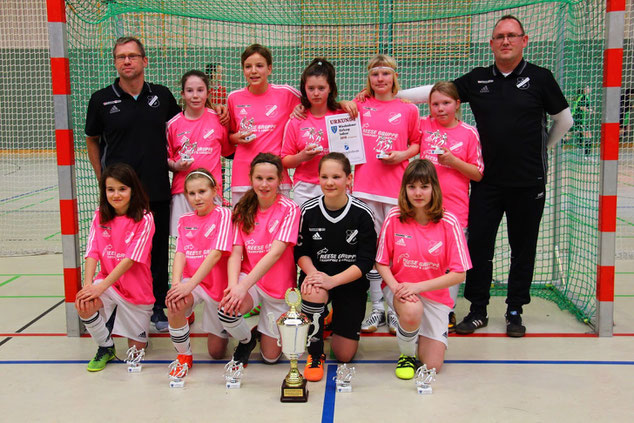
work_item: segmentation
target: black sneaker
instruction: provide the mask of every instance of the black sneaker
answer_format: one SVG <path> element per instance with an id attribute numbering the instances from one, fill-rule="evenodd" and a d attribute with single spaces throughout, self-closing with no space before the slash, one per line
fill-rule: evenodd
<path id="1" fill-rule="evenodd" d="M 168 320 L 162 308 L 154 308 L 153 313 L 151 317 L 151 321 L 155 326 L 156 330 L 159 332 L 167 332 L 169 329 Z"/>
<path id="2" fill-rule="evenodd" d="M 526 332 L 526 328 L 522 325 L 522 321 L 521 314 L 517 311 L 508 311 L 506 315 L 506 330 L 507 336 L 512 337 L 524 337 Z"/>
<path id="3" fill-rule="evenodd" d="M 245 368 L 248 364 L 249 359 L 251 353 L 257 344 L 257 338 L 253 332 L 252 333 L 251 340 L 246 343 L 239 343 L 236 348 L 234 352 L 232 360 L 237 364 L 241 362 Z"/>
<path id="4" fill-rule="evenodd" d="M 486 327 L 488 323 L 488 317 L 475 312 L 470 312 L 456 327 L 455 332 L 462 335 L 471 334 L 476 330 L 483 327 Z"/>
<path id="5" fill-rule="evenodd" d="M 456 317 L 454 312 L 452 310 L 449 314 L 448 328 L 448 332 L 451 333 L 455 333 L 456 331 Z"/>

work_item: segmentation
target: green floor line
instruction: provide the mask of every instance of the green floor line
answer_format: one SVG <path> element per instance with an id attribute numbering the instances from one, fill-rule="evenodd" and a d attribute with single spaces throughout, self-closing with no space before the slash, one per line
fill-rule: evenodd
<path id="1" fill-rule="evenodd" d="M 623 294 L 619 295 L 615 295 L 614 297 L 617 298 L 634 298 L 634 294 Z"/>
<path id="2" fill-rule="evenodd" d="M 634 272 L 615 272 L 615 275 L 623 275 L 634 274 Z"/>
<path id="3" fill-rule="evenodd" d="M 619 217 L 617 217 L 617 221 L 619 221 L 628 225 L 633 226 L 634 226 L 634 223 Z"/>
<path id="4" fill-rule="evenodd" d="M 0 296 L 0 299 L 10 299 L 29 298 L 64 298 L 64 296 L 62 295 L 41 295 L 27 296 L 16 295 L 12 296 Z"/>
<path id="5" fill-rule="evenodd" d="M 48 236 L 44 238 L 44 240 L 48 240 L 60 234 L 62 232 L 60 231 L 57 232 Z"/>
<path id="6" fill-rule="evenodd" d="M 0 277 L 9 276 L 18 276 L 16 277 L 25 276 L 63 276 L 63 273 L 48 274 L 48 273 L 41 274 L 37 273 L 9 273 L 7 274 L 0 274 Z"/>
<path id="7" fill-rule="evenodd" d="M 31 207 L 33 207 L 48 201 L 55 199 L 57 197 L 50 197 L 39 202 L 26 205 L 14 210 L 9 210 L 1 214 L 0 215 L 1 216 L 6 215 L 10 213 L 13 213 L 21 211 Z"/>
<path id="8" fill-rule="evenodd" d="M 0 283 L 0 287 L 5 285 L 21 277 L 21 275 L 16 275 L 2 283 Z"/>

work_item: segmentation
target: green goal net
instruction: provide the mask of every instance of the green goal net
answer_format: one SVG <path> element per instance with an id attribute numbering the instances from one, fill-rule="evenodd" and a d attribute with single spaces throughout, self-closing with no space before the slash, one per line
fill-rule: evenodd
<path id="1" fill-rule="evenodd" d="M 599 151 L 602 66 L 604 29 L 604 1 L 592 1 L 380 0 L 371 1 L 351 0 L 228 0 L 224 1 L 162 0 L 68 0 L 67 4 L 68 36 L 77 164 L 77 178 L 81 236 L 84 244 L 97 197 L 96 181 L 86 155 L 83 129 L 87 103 L 92 92 L 111 84 L 116 75 L 111 54 L 115 38 L 124 35 L 136 35 L 145 43 L 149 61 L 145 79 L 169 87 L 178 99 L 180 90 L 178 82 L 184 72 L 214 64 L 218 70 L 220 84 L 229 92 L 245 85 L 240 65 L 240 54 L 247 45 L 258 42 L 269 47 L 273 54 L 273 72 L 270 82 L 298 86 L 302 70 L 315 56 L 325 57 L 336 65 L 340 99 L 350 99 L 365 86 L 367 60 L 376 53 L 388 53 L 398 61 L 400 86 L 407 88 L 455 78 L 475 67 L 492 64 L 489 41 L 494 24 L 500 16 L 511 13 L 522 20 L 530 41 L 524 55 L 529 61 L 551 69 L 571 104 L 581 92 L 586 92 L 590 107 L 583 120 L 583 127 L 575 127 L 560 146 L 549 153 L 549 179 L 546 208 L 542 222 L 532 294 L 555 302 L 584 321 L 593 322 L 596 310 L 597 218 L 599 183 Z M 511 253 L 506 240 L 506 229 L 504 225 L 499 230 L 494 267 L 494 295 L 504 295 Z M 472 124 L 474 119 L 466 106 L 463 119 Z M 421 105 L 421 115 L 428 114 L 427 105 Z M 232 164 L 226 161 L 226 180 Z"/>

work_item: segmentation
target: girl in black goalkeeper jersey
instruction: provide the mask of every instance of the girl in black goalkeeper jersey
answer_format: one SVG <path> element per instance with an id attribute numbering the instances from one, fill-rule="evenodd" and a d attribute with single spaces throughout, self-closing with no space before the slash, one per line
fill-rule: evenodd
<path id="1" fill-rule="evenodd" d="M 372 213 L 365 203 L 347 194 L 347 189 L 352 183 L 351 165 L 342 153 L 330 153 L 319 161 L 319 180 L 323 194 L 304 203 L 302 207 L 299 236 L 294 255 L 301 270 L 300 279 L 302 298 L 302 311 L 312 319 L 315 314 L 319 314 L 319 330 L 311 339 L 304 376 L 310 381 L 320 381 L 323 376 L 324 349 L 323 327 L 327 303 L 332 301 L 333 313 L 331 347 L 337 359 L 342 362 L 350 362 L 357 351 L 361 325 L 365 312 L 368 284 L 365 274 L 372 269 L 376 253 L 376 236 Z M 313 324 L 309 333 L 313 332 Z"/>

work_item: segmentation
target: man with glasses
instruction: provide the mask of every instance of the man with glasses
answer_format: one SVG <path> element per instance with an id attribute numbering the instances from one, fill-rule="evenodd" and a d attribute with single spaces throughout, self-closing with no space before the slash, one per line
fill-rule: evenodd
<path id="1" fill-rule="evenodd" d="M 521 317 L 524 305 L 530 303 L 530 286 L 532 281 L 539 227 L 545 203 L 547 166 L 547 148 L 557 143 L 570 128 L 573 122 L 568 104 L 551 71 L 525 61 L 523 51 L 529 40 L 520 21 L 512 15 L 506 15 L 497 20 L 490 42 L 495 64 L 487 67 L 478 67 L 455 80 L 461 101 L 469 103 L 480 135 L 484 164 L 484 174 L 481 182 L 472 182 L 468 223 L 468 245 L 473 267 L 467 272 L 464 296 L 471 304 L 469 314 L 454 329 L 458 334 L 469 334 L 488 324 L 487 307 L 489 303 L 495 239 L 503 214 L 506 214 L 511 257 L 508 285 L 506 320 L 506 334 L 512 337 L 523 337 L 526 330 Z M 429 88 L 425 86 L 399 93 L 398 97 L 426 101 L 429 95 Z M 546 126 L 546 114 L 551 116 L 553 123 L 549 130 Z"/>
<path id="2" fill-rule="evenodd" d="M 155 302 L 152 319 L 158 331 L 168 331 L 168 323 L 164 311 L 168 280 L 169 222 L 171 196 L 167 162 L 166 122 L 181 110 L 169 89 L 163 86 L 146 82 L 143 75 L 148 62 L 143 44 L 136 37 L 121 37 L 116 41 L 113 51 L 114 65 L 119 75 L 113 84 L 93 94 L 89 102 L 85 127 L 88 157 L 99 180 L 102 169 L 111 164 L 120 162 L 127 163 L 135 169 L 150 199 L 150 207 L 153 214 L 156 229 L 153 238 L 151 269 L 153 280 Z"/>

